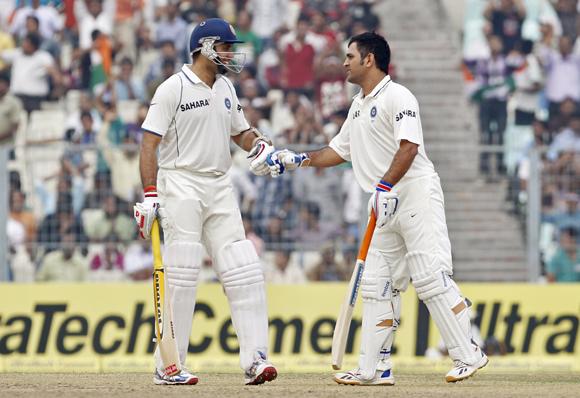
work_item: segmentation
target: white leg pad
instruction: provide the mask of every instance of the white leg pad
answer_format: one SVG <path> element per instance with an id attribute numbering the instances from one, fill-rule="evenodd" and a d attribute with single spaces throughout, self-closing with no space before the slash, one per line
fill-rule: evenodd
<path id="1" fill-rule="evenodd" d="M 458 360 L 468 364 L 474 364 L 480 359 L 481 355 L 477 356 L 476 351 L 465 331 L 464 320 L 459 319 L 452 309 L 463 301 L 456 289 L 452 286 L 450 277 L 439 265 L 435 256 L 431 256 L 424 252 L 417 251 L 408 253 L 406 257 L 414 287 L 419 298 L 424 302 L 433 318 L 448 349 L 449 355 L 453 360 Z"/>
<path id="2" fill-rule="evenodd" d="M 268 318 L 263 271 L 257 254 L 253 244 L 248 239 L 228 244 L 219 251 L 217 257 L 217 264 L 218 272 L 230 305 L 233 325 L 236 331 L 240 347 L 240 364 L 243 370 L 249 369 L 257 357 L 265 358 L 267 354 L 268 342 Z"/>
<path id="3" fill-rule="evenodd" d="M 391 294 L 391 304 L 393 311 L 393 323 L 392 332 L 388 336 L 380 351 L 379 356 L 379 361 L 377 366 L 377 370 L 383 371 L 391 369 L 393 365 L 391 360 L 392 348 L 393 342 L 394 344 L 395 333 L 400 323 L 400 317 L 402 306 L 401 297 L 399 291 L 394 290 Z"/>
<path id="4" fill-rule="evenodd" d="M 388 356 L 390 360 L 390 345 L 392 345 L 394 330 L 394 313 L 392 299 L 392 281 L 388 266 L 382 257 L 378 252 L 372 251 L 367 258 L 361 282 L 361 293 L 363 304 L 363 311 L 361 345 L 359 364 L 361 378 L 367 380 L 373 379 L 381 359 L 385 359 L 386 354 L 381 354 L 388 344 Z"/>
<path id="5" fill-rule="evenodd" d="M 165 278 L 166 294 L 172 305 L 173 309 L 173 322 L 180 360 L 182 366 L 185 364 L 189 343 L 195 306 L 197 281 L 202 259 L 202 245 L 198 243 L 193 243 L 181 241 L 174 241 L 167 245 L 164 252 L 163 261 L 165 272 Z M 158 369 L 163 369 L 158 351 L 155 355 L 156 364 Z"/>

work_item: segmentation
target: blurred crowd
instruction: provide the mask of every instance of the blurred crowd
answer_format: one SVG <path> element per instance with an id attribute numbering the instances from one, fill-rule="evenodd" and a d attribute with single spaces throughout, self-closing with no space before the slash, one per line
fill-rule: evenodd
<path id="1" fill-rule="evenodd" d="M 529 180 L 537 174 L 541 183 L 541 233 L 540 246 L 545 273 L 548 280 L 565 282 L 580 281 L 580 243 L 578 236 L 580 227 L 580 80 L 580 0 L 466 0 L 463 51 L 464 62 L 463 69 L 468 95 L 479 109 L 480 143 L 486 146 L 479 160 L 480 172 L 492 181 L 506 175 L 511 187 L 509 200 L 513 202 L 516 213 L 524 217 L 528 200 L 527 191 Z M 536 154 L 540 162 L 534 162 Z"/>
<path id="2" fill-rule="evenodd" d="M 250 124 L 273 139 L 276 146 L 303 148 L 324 146 L 337 132 L 346 117 L 354 88 L 345 84 L 342 66 L 345 44 L 349 37 L 367 30 L 379 30 L 379 20 L 369 0 L 16 0 L 0 0 L 0 146 L 10 147 L 9 233 L 11 280 L 19 281 L 145 280 L 151 277 L 152 259 L 148 242 L 138 240 L 132 214 L 132 203 L 143 200 L 138 165 L 138 147 L 149 102 L 158 85 L 189 62 L 189 34 L 200 21 L 212 17 L 223 17 L 235 26 L 238 37 L 246 42 L 236 48 L 246 53 L 246 68 L 238 75 L 230 75 Z M 256 178 L 248 173 L 246 154 L 232 146 L 234 162 L 232 173 L 249 239 L 254 242 L 265 263 L 267 280 L 280 283 L 297 283 L 309 280 L 347 280 L 355 260 L 361 213 L 361 193 L 348 166 L 337 170 L 307 169 L 289 178 Z M 206 257 L 201 275 L 204 280 L 215 280 L 210 259 Z"/>

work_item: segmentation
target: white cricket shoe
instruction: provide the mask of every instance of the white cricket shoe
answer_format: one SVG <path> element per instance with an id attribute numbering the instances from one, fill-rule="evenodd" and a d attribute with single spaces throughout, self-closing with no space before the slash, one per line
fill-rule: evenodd
<path id="1" fill-rule="evenodd" d="M 275 367 L 269 362 L 264 359 L 260 358 L 255 361 L 250 368 L 245 373 L 245 385 L 259 385 L 267 382 L 273 381 L 277 376 L 277 371 Z"/>
<path id="2" fill-rule="evenodd" d="M 455 366 L 448 372 L 445 378 L 446 382 L 452 383 L 464 380 L 472 376 L 480 369 L 481 369 L 487 365 L 489 361 L 485 353 L 478 347 L 477 348 L 481 354 L 481 358 L 474 364 L 470 365 L 458 360 L 454 361 Z"/>
<path id="3" fill-rule="evenodd" d="M 197 384 L 199 380 L 197 376 L 185 369 L 182 369 L 177 375 L 169 376 L 158 370 L 156 370 L 153 379 L 154 384 L 159 385 L 193 385 Z"/>
<path id="4" fill-rule="evenodd" d="M 336 383 L 346 385 L 369 386 L 377 386 L 381 385 L 388 386 L 393 386 L 395 383 L 394 377 L 391 369 L 385 370 L 377 370 L 375 373 L 375 377 L 369 380 L 362 379 L 358 368 L 353 370 L 345 372 L 336 373 L 333 378 Z"/>

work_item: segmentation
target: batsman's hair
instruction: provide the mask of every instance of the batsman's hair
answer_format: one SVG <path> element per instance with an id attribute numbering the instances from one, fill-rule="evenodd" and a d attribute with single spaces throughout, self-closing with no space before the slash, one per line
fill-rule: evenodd
<path id="1" fill-rule="evenodd" d="M 348 45 L 350 46 L 353 42 L 357 44 L 357 48 L 361 55 L 361 62 L 367 55 L 372 53 L 374 56 L 377 68 L 386 73 L 388 73 L 388 69 L 389 67 L 391 54 L 389 45 L 384 37 L 374 32 L 365 32 L 350 38 Z"/>

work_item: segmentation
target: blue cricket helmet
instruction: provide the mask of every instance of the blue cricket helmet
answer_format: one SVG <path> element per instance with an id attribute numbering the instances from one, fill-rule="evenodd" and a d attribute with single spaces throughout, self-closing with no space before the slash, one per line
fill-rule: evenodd
<path id="1" fill-rule="evenodd" d="M 243 41 L 237 38 L 234 28 L 226 21 L 220 18 L 211 18 L 201 22 L 201 23 L 196 26 L 191 35 L 190 40 L 190 52 L 200 49 L 204 38 L 212 38 L 215 42 L 230 43 L 243 43 Z"/>

